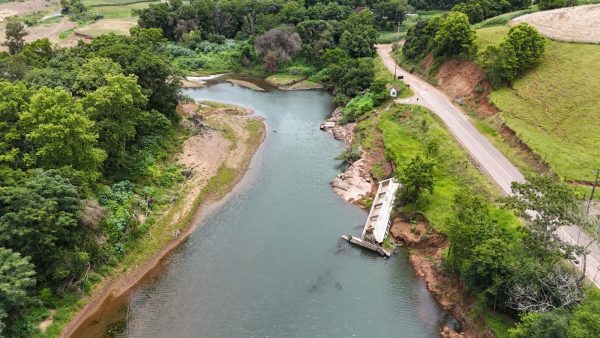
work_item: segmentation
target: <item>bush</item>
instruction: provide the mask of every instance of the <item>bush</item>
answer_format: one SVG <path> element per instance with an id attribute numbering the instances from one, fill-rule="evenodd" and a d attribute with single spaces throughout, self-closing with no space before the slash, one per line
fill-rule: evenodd
<path id="1" fill-rule="evenodd" d="M 306 66 L 291 66 L 286 69 L 287 73 L 294 75 L 299 75 L 308 76 L 314 73 L 314 69 L 312 67 Z"/>
<path id="2" fill-rule="evenodd" d="M 540 35 L 536 29 L 526 23 L 522 23 L 511 28 L 506 39 L 497 46 L 490 46 L 482 53 L 481 62 L 486 71 L 486 75 L 492 86 L 497 87 L 504 83 L 509 83 L 529 69 L 535 66 L 541 59 L 545 50 L 545 39 Z"/>
<path id="3" fill-rule="evenodd" d="M 346 149 L 334 159 L 342 161 L 342 163 L 350 165 L 351 164 L 355 162 L 361 158 L 361 150 L 359 147 L 355 146 L 351 146 L 347 148 Z"/>
<path id="4" fill-rule="evenodd" d="M 350 100 L 343 110 L 343 116 L 342 123 L 347 123 L 356 121 L 359 117 L 373 109 L 375 105 L 375 101 L 374 97 L 371 93 L 367 93 L 367 94 L 356 97 Z"/>
<path id="5" fill-rule="evenodd" d="M 203 68 L 204 64 L 202 58 L 198 57 L 179 57 L 174 60 L 174 65 L 179 68 L 185 70 L 191 71 L 196 70 Z"/>
<path id="6" fill-rule="evenodd" d="M 173 44 L 165 44 L 162 49 L 171 56 L 174 57 L 186 56 L 187 57 L 193 57 L 197 56 L 196 52 L 188 48 Z"/>
<path id="7" fill-rule="evenodd" d="M 508 330 L 511 338 L 558 338 L 567 337 L 568 320 L 568 316 L 565 312 L 559 311 L 551 311 L 553 312 L 539 313 L 532 313 L 526 314 L 521 317 L 521 322 L 513 329 Z"/>

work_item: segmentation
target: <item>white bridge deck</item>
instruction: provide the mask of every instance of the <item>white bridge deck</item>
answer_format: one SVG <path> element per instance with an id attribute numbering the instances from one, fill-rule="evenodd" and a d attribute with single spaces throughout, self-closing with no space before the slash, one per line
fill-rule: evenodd
<path id="1" fill-rule="evenodd" d="M 371 242 L 380 244 L 383 242 L 391 224 L 390 216 L 393 208 L 396 192 L 400 185 L 394 178 L 392 178 L 380 182 L 369 214 L 365 225 L 362 234 L 363 239 Z"/>

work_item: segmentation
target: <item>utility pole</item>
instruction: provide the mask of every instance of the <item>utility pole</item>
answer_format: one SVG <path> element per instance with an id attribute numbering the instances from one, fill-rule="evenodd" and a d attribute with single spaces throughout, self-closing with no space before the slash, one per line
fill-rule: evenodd
<path id="1" fill-rule="evenodd" d="M 598 169 L 597 169 L 592 172 L 596 173 L 595 182 L 593 186 L 592 190 L 588 203 L 586 212 L 589 216 L 589 212 L 593 198 L 596 186 L 597 186 L 599 177 L 600 175 L 600 170 Z"/>
<path id="2" fill-rule="evenodd" d="M 400 22 L 397 15 L 397 39 L 398 44 L 400 40 L 400 34 L 399 36 L 400 28 Z M 397 65 L 396 60 L 393 59 L 393 56 L 392 59 L 394 63 L 394 81 L 398 80 L 397 79 Z"/>

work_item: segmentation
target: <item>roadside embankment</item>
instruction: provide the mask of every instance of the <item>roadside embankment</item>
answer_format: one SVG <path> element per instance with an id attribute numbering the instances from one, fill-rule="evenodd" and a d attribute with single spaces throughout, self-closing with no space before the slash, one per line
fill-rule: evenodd
<path id="1" fill-rule="evenodd" d="M 182 116 L 181 128 L 189 129 L 192 135 L 183 143 L 183 151 L 174 160 L 184 167 L 185 180 L 181 185 L 178 194 L 172 203 L 157 211 L 156 221 L 120 265 L 113 269 L 109 275 L 97 285 L 91 295 L 87 297 L 81 309 L 62 331 L 60 337 L 76 337 L 85 332 L 103 327 L 103 318 L 121 304 L 131 290 L 161 268 L 165 258 L 193 232 L 207 206 L 217 201 L 227 194 L 243 176 L 252 158 L 265 136 L 265 127 L 262 119 L 251 115 L 249 110 L 238 107 L 208 102 L 182 103 L 178 109 Z"/>

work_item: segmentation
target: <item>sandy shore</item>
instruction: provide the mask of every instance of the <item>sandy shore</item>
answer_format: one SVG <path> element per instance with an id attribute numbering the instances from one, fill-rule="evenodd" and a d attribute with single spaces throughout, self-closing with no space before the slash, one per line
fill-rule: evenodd
<path id="1" fill-rule="evenodd" d="M 190 176 L 183 185 L 179 197 L 182 202 L 171 205 L 165 210 L 161 210 L 161 220 L 170 224 L 185 221 L 185 226 L 177 233 L 169 235 L 173 237 L 167 244 L 143 263 L 119 274 L 117 269 L 114 277 L 105 279 L 95 289 L 92 295 L 86 299 L 86 304 L 62 331 L 60 337 L 75 337 L 87 331 L 91 324 L 97 323 L 97 317 L 108 311 L 116 310 L 114 305 L 122 303 L 130 291 L 155 273 L 161 270 L 164 262 L 171 252 L 187 239 L 211 205 L 216 204 L 234 188 L 248 168 L 254 154 L 265 137 L 265 125 L 260 117 L 249 116 L 249 110 L 240 111 L 238 107 L 222 108 L 226 105 L 219 104 L 203 103 L 201 112 L 197 112 L 198 105 L 189 103 L 180 105 L 179 109 L 185 120 L 192 124 L 197 114 L 201 115 L 204 123 L 209 129 L 203 128 L 203 133 L 192 136 L 184 143 L 183 151 L 177 159 L 179 163 L 186 167 Z M 215 177 L 222 168 L 234 169 L 236 173 L 234 180 L 218 191 L 212 191 L 211 178 Z M 154 227 L 146 234 L 151 237 Z M 100 325 L 95 325 L 97 330 Z"/>

